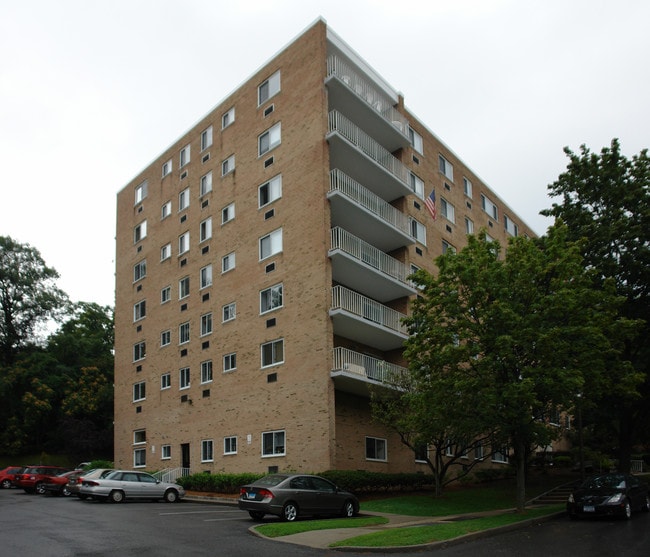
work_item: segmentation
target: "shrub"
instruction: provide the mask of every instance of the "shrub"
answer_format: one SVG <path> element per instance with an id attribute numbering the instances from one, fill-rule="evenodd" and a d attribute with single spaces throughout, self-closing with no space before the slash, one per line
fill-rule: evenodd
<path id="1" fill-rule="evenodd" d="M 235 494 L 239 492 L 240 486 L 250 483 L 264 476 L 265 474 L 242 473 L 240 474 L 212 474 L 203 472 L 183 477 L 177 479 L 177 483 L 182 486 L 187 490 L 193 491 Z"/>

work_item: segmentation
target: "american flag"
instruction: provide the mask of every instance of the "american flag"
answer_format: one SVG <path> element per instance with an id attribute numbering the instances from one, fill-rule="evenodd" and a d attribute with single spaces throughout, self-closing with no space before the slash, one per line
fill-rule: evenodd
<path id="1" fill-rule="evenodd" d="M 433 190 L 430 195 L 426 198 L 425 203 L 426 206 L 433 219 L 436 220 L 436 209 L 435 190 Z"/>

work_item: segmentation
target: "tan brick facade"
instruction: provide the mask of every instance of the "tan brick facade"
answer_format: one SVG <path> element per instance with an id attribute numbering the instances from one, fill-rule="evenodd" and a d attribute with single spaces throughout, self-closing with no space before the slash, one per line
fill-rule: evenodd
<path id="1" fill-rule="evenodd" d="M 406 472 L 422 469 L 392 434 L 371 421 L 368 395 L 358 394 L 354 376 L 351 389 L 333 379 L 333 348 L 344 347 L 377 361 L 404 365 L 398 347 L 365 341 L 332 319 L 332 285 L 347 285 L 330 255 L 333 212 L 328 196 L 332 160 L 327 116 L 334 104 L 327 79 L 328 57 L 344 48 L 319 20 L 164 152 L 118 194 L 116 255 L 115 462 L 117 467 L 145 466 L 149 469 L 188 466 L 193 471 L 260 472 L 272 468 L 317 472 L 332 468 Z M 405 265 L 433 269 L 433 259 L 442 253 L 443 241 L 459 249 L 465 243 L 465 217 L 472 219 L 475 231 L 485 227 L 493 238 L 505 241 L 504 215 L 517 225 L 519 235 L 532 232 L 435 137 L 397 99 L 397 108 L 423 140 L 422 154 L 405 144 L 392 155 L 424 182 L 424 195 L 402 195 L 388 200 L 390 204 L 426 227 L 426 244 L 410 241 L 388 252 Z M 258 187 L 281 174 L 282 196 L 260 209 Z M 260 314 L 260 291 L 282 284 L 282 304 L 278 309 Z M 260 261 L 260 238 L 281 229 L 281 252 Z M 260 157 L 258 153 L 259 137 L 279 122 L 282 142 Z M 262 367 L 262 344 L 282 340 L 282 363 Z M 258 106 L 258 86 L 279 71 L 280 91 Z M 386 439 L 386 459 L 366 459 L 366 437 Z M 409 296 L 400 295 L 381 301 L 384 306 L 406 314 Z M 424 207 L 424 197 L 436 189 L 439 219 L 433 221 Z M 481 194 L 487 195 L 498 209 L 498 218 L 490 218 L 482 208 Z M 212 264 L 212 285 L 201 288 L 201 269 Z M 443 198 L 455 209 L 455 223 L 441 216 Z M 453 167 L 453 181 L 441 174 L 439 154 Z M 201 178 L 212 171 L 212 190 L 200 196 Z M 212 361 L 212 380 L 201 383 L 201 365 Z M 236 317 L 222 323 L 224 305 L 236 304 Z M 201 224 L 211 217 L 211 237 L 200 242 Z M 202 317 L 212 313 L 212 331 L 201 336 Z M 224 373 L 224 355 L 235 354 L 236 368 Z M 222 162 L 234 155 L 235 169 L 222 177 Z M 212 125 L 212 144 L 202 150 L 202 133 Z M 234 268 L 222 273 L 223 257 L 234 253 Z M 234 107 L 234 121 L 222 130 L 222 116 Z M 189 295 L 180 299 L 180 281 L 189 277 Z M 189 368 L 189 387 L 181 388 L 180 369 Z M 180 345 L 181 325 L 189 323 L 189 341 Z M 234 217 L 222 224 L 223 209 L 234 204 Z M 180 168 L 180 151 L 189 145 L 189 162 Z M 188 250 L 180 254 L 180 237 L 189 232 Z M 188 206 L 180 210 L 180 194 L 189 187 Z M 472 181 L 472 198 L 465 195 L 462 178 Z M 360 292 L 367 307 L 372 302 L 362 288 L 347 289 Z M 168 244 L 171 255 L 161 261 L 161 249 Z M 163 165 L 171 160 L 172 171 L 163 178 Z M 170 343 L 161 347 L 161 336 L 168 330 Z M 168 286 L 170 299 L 163 302 L 160 294 Z M 268 443 L 269 455 L 263 455 L 263 433 Z M 162 208 L 170 201 L 171 209 L 163 219 Z M 160 382 L 169 373 L 169 386 Z M 333 107 L 343 113 L 345 105 Z"/>

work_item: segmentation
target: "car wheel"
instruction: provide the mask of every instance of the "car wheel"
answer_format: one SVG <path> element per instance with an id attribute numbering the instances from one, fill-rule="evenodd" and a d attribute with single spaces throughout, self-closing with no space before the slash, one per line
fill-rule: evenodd
<path id="1" fill-rule="evenodd" d="M 123 502 L 124 498 L 124 494 L 123 492 L 118 490 L 114 490 L 109 494 L 109 498 L 111 502 L 115 503 L 119 503 Z"/>
<path id="2" fill-rule="evenodd" d="M 175 489 L 170 489 L 165 492 L 164 496 L 164 500 L 168 503 L 173 503 L 178 501 L 178 493 Z"/>
<path id="3" fill-rule="evenodd" d="M 265 515 L 265 513 L 260 511 L 249 511 L 249 514 L 252 519 L 257 520 L 262 520 Z"/>
<path id="4" fill-rule="evenodd" d="M 631 519 L 632 513 L 632 509 L 629 500 L 625 500 L 624 511 L 624 518 L 627 520 Z"/>
<path id="5" fill-rule="evenodd" d="M 650 495 L 646 495 L 645 502 L 643 506 L 642 507 L 642 511 L 645 512 L 649 512 L 650 510 Z"/>
<path id="6" fill-rule="evenodd" d="M 354 516 L 355 514 L 355 507 L 353 502 L 349 500 L 347 500 L 344 504 L 342 513 L 343 517 L 350 518 Z"/>
<path id="7" fill-rule="evenodd" d="M 1 485 L 3 489 L 8 489 L 12 487 L 12 484 L 10 480 L 6 479 L 2 481 Z"/>
<path id="8" fill-rule="evenodd" d="M 67 486 L 64 486 L 61 491 L 61 495 L 65 497 L 70 497 L 72 494 L 68 488 Z"/>
<path id="9" fill-rule="evenodd" d="M 285 521 L 291 522 L 295 521 L 298 517 L 298 508 L 296 504 L 292 502 L 289 502 L 284 505 L 282 512 L 282 519 Z"/>
<path id="10" fill-rule="evenodd" d="M 42 482 L 38 482 L 35 486 L 36 493 L 43 495 L 45 492 L 44 484 Z"/>

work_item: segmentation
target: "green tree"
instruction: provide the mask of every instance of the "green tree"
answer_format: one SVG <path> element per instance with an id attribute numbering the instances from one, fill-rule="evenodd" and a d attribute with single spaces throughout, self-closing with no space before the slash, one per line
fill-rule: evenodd
<path id="1" fill-rule="evenodd" d="M 562 220 L 567 226 L 569 240 L 580 240 L 585 263 L 595 271 L 592 275 L 595 284 L 600 285 L 613 279 L 618 294 L 625 300 L 620 310 L 622 316 L 635 320 L 637 325 L 634 337 L 626 342 L 625 349 L 618 357 L 624 361 L 630 361 L 643 381 L 635 392 L 615 390 L 602 390 L 600 398 L 592 400 L 587 410 L 601 436 L 613 428 L 614 444 L 618 445 L 621 470 L 629 470 L 632 450 L 635 443 L 649 443 L 650 403 L 650 327 L 648 319 L 650 312 L 650 160 L 646 149 L 629 159 L 621 154 L 619 140 L 613 139 L 610 147 L 603 148 L 600 153 L 592 153 L 584 144 L 577 155 L 568 148 L 563 149 L 570 160 L 566 171 L 548 188 L 550 196 L 559 200 L 540 213 Z"/>
<path id="2" fill-rule="evenodd" d="M 67 301 L 67 295 L 55 286 L 55 282 L 59 275 L 54 269 L 47 266 L 37 249 L 25 244 L 21 244 L 9 237 L 0 236 L 0 365 L 8 366 L 14 362 L 18 349 L 26 343 L 34 340 L 34 334 L 37 327 L 50 319 L 58 317 L 65 308 Z"/>
<path id="3" fill-rule="evenodd" d="M 497 242 L 487 241 L 485 233 L 468 237 L 468 246 L 456 254 L 449 252 L 436 260 L 439 271 L 436 278 L 424 271 L 415 272 L 414 279 L 421 289 L 407 323 L 410 333 L 405 352 L 410 372 L 426 392 L 443 391 L 449 399 L 443 409 L 456 405 L 455 413 L 479 413 L 483 432 L 490 433 L 495 451 L 508 444 L 513 456 L 517 478 L 517 509 L 523 510 L 525 502 L 525 480 L 526 462 L 533 448 L 547 445 L 557 430 L 548 426 L 548 417 L 557 411 L 571 408 L 584 387 L 584 374 L 603 372 L 606 356 L 617 350 L 617 341 L 624 333 L 625 322 L 616 322 L 617 300 L 607 282 L 597 291 L 584 268 L 578 245 L 567 242 L 565 226 L 549 228 L 548 236 L 538 239 L 512 238 L 504 258 Z M 437 418 L 438 410 L 423 404 L 424 422 L 428 414 Z"/>

